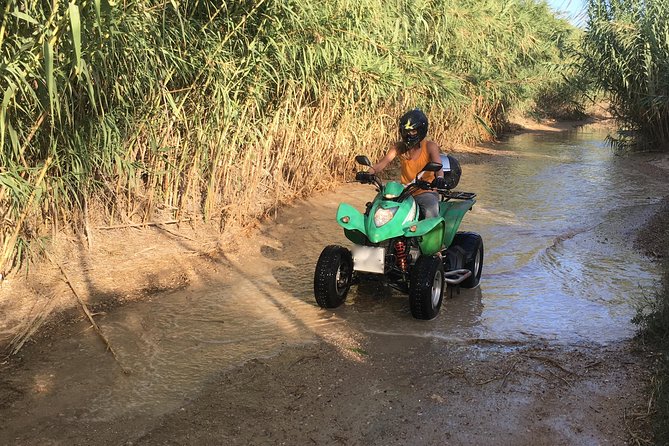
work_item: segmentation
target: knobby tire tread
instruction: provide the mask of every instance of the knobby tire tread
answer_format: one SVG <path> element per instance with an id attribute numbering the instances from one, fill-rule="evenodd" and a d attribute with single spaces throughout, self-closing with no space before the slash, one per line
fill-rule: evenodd
<path id="1" fill-rule="evenodd" d="M 412 270 L 410 286 L 410 306 L 412 315 L 417 319 L 429 320 L 434 318 L 438 313 L 441 302 L 434 313 L 431 302 L 431 295 L 435 272 L 435 268 L 439 268 L 439 259 L 427 256 L 420 256 Z M 443 300 L 443 288 L 444 282 L 442 282 L 442 302 Z M 443 279 L 443 263 L 442 265 L 442 281 Z"/>
<path id="2" fill-rule="evenodd" d="M 340 265 L 343 262 L 348 262 L 352 271 L 352 260 L 350 252 L 344 247 L 337 245 L 330 245 L 325 248 L 321 254 L 317 263 L 314 279 L 314 295 L 319 306 L 323 308 L 335 308 L 341 305 L 345 300 L 348 292 L 348 288 L 342 295 L 337 294 L 336 281 L 336 275 Z M 349 278 L 349 287 L 350 285 L 350 276 Z"/>

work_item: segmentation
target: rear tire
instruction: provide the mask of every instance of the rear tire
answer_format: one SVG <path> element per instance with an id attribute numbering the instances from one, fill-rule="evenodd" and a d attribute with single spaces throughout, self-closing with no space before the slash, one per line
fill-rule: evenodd
<path id="1" fill-rule="evenodd" d="M 433 256 L 420 256 L 411 271 L 409 297 L 411 313 L 416 319 L 430 320 L 435 318 L 438 314 L 443 301 L 444 277 L 444 269 L 442 261 L 439 257 Z"/>
<path id="2" fill-rule="evenodd" d="M 315 298 L 319 306 L 323 308 L 335 308 L 341 305 L 345 300 L 351 285 L 353 269 L 353 262 L 351 252 L 347 249 L 338 245 L 329 245 L 322 252 L 317 263 L 314 276 L 314 292 Z"/>
<path id="3" fill-rule="evenodd" d="M 463 232 L 461 233 L 457 233 L 453 243 L 462 247 L 465 252 L 464 268 L 468 270 L 472 273 L 469 277 L 460 284 L 464 288 L 474 288 L 479 285 L 482 272 L 484 254 L 484 250 L 482 238 L 480 235 L 472 232 Z"/>

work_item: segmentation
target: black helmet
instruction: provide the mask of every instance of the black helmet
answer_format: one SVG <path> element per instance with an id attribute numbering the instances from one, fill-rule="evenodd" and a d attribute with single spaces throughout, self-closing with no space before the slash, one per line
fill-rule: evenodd
<path id="1" fill-rule="evenodd" d="M 459 182 L 462 172 L 460 164 L 455 157 L 451 155 L 441 154 L 440 155 L 445 182 L 445 187 L 448 189 L 454 189 Z"/>
<path id="2" fill-rule="evenodd" d="M 408 147 L 412 147 L 421 142 L 426 137 L 428 130 L 428 118 L 420 109 L 416 108 L 405 113 L 399 120 L 399 131 L 401 139 Z M 418 131 L 414 136 L 408 133 L 412 130 Z"/>

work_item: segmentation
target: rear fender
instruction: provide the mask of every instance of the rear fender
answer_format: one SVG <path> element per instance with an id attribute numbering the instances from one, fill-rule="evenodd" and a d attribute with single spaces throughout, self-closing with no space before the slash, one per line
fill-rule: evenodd
<path id="1" fill-rule="evenodd" d="M 443 242 L 446 247 L 450 246 L 464 216 L 472 207 L 477 200 L 471 199 L 469 200 L 458 201 L 440 202 L 440 213 L 442 216 L 445 223 L 445 232 Z"/>

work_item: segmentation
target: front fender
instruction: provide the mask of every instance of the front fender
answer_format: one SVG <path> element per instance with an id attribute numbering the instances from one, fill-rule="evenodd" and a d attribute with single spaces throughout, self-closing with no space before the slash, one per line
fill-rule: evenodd
<path id="1" fill-rule="evenodd" d="M 431 255 L 439 251 L 442 247 L 445 228 L 443 217 L 435 217 L 420 221 L 403 231 L 406 237 L 421 237 L 419 244 L 422 254 Z"/>
<path id="2" fill-rule="evenodd" d="M 358 231 L 366 236 L 364 215 L 352 206 L 345 203 L 341 203 L 338 208 L 336 217 L 337 219 L 337 223 L 346 230 L 353 231 Z"/>
<path id="3" fill-rule="evenodd" d="M 407 237 L 411 237 L 422 236 L 428 233 L 434 229 L 438 225 L 443 222 L 443 217 L 434 217 L 432 218 L 426 219 L 419 221 L 414 225 L 411 226 L 404 229 L 404 235 Z M 415 230 L 410 230 L 415 226 Z"/>

